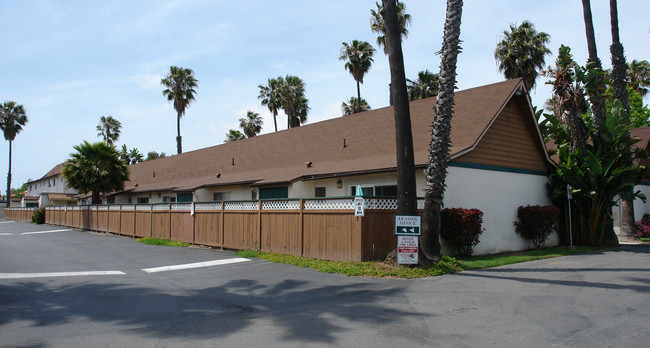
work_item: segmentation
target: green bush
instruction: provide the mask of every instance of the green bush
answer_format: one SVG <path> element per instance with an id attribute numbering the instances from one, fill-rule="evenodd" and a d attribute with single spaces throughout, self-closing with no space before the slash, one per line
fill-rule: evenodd
<path id="1" fill-rule="evenodd" d="M 35 211 L 32 217 L 32 222 L 38 224 L 44 224 L 45 222 L 45 207 L 41 207 Z"/>
<path id="2" fill-rule="evenodd" d="M 533 242 L 536 248 L 540 248 L 557 228 L 557 223 L 560 210 L 553 206 L 542 206 L 537 205 L 533 206 L 521 206 L 518 208 L 517 215 L 519 221 L 514 222 L 516 232 L 524 238 Z"/>
<path id="3" fill-rule="evenodd" d="M 441 211 L 441 237 L 451 246 L 457 249 L 459 256 L 470 256 L 473 252 L 473 247 L 479 243 L 479 235 L 483 232 L 482 223 L 483 212 L 477 209 L 448 208 Z"/>

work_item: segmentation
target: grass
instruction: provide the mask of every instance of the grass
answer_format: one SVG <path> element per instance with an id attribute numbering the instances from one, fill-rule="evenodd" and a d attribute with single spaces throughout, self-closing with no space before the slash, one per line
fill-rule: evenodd
<path id="1" fill-rule="evenodd" d="M 138 239 L 137 241 L 145 244 L 161 246 L 178 247 L 187 247 L 191 245 L 190 243 L 175 241 L 168 239 L 161 239 L 146 237 L 144 238 Z"/>
<path id="2" fill-rule="evenodd" d="M 438 264 L 421 265 L 416 267 L 397 265 L 391 265 L 380 261 L 356 262 L 331 261 L 265 252 L 253 251 L 239 251 L 234 253 L 240 257 L 265 259 L 271 262 L 289 264 L 305 268 L 310 268 L 327 273 L 337 273 L 349 276 L 355 276 L 379 278 L 403 278 L 408 279 L 434 276 L 467 270 L 494 267 L 516 263 L 587 252 L 597 250 L 596 248 L 580 247 L 573 249 L 562 247 L 555 247 L 522 252 L 464 258 L 458 259 L 444 255 L 442 259 Z"/>

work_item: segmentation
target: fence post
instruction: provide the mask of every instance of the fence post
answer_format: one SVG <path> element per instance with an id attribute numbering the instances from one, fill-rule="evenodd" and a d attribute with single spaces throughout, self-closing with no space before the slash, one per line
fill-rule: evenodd
<path id="1" fill-rule="evenodd" d="M 223 252 L 224 248 L 225 230 L 225 203 L 223 200 L 221 203 L 221 218 L 222 216 L 221 223 L 221 249 Z"/>
<path id="2" fill-rule="evenodd" d="M 299 217 L 300 223 L 299 227 L 300 239 L 300 257 L 303 257 L 304 251 L 304 214 L 303 216 L 304 210 L 304 199 L 300 198 L 299 208 L 299 212 L 300 210 Z"/>
<path id="3" fill-rule="evenodd" d="M 262 241 L 262 202 L 260 199 L 258 202 L 258 251 L 261 251 Z"/>
<path id="4" fill-rule="evenodd" d="M 151 203 L 150 208 L 150 239 L 152 236 L 152 223 L 153 221 L 152 216 L 153 210 L 153 206 Z"/>

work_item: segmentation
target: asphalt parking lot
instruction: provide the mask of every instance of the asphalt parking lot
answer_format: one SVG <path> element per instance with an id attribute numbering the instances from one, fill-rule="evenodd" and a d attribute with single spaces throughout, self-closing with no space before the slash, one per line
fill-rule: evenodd
<path id="1" fill-rule="evenodd" d="M 198 248 L 174 248 L 145 245 L 128 238 L 44 225 L 37 225 L 0 220 L 0 347 L 134 346 L 143 347 L 176 346 L 336 346 L 355 347 L 434 346 L 565 347 L 598 346 L 635 347 L 646 346 L 649 339 L 647 321 L 650 316 L 650 247 L 632 246 L 605 251 L 417 280 L 375 279 L 348 277 L 262 261 L 242 259 L 229 252 Z"/>

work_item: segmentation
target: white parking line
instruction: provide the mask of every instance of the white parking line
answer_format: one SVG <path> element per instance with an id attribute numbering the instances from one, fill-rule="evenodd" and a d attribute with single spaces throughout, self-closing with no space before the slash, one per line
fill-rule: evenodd
<path id="1" fill-rule="evenodd" d="M 16 221 L 0 221 L 0 224 L 10 223 L 14 223 Z"/>
<path id="2" fill-rule="evenodd" d="M 59 230 L 51 230 L 45 231 L 27 232 L 21 233 L 21 235 L 41 234 L 54 233 L 61 232 L 72 231 L 72 229 L 61 229 Z"/>
<path id="3" fill-rule="evenodd" d="M 242 258 L 233 258 L 227 259 L 210 261 L 187 264 L 167 266 L 161 267 L 142 269 L 145 272 L 152 273 L 177 270 L 197 268 L 207 267 L 221 265 L 251 261 L 250 259 Z"/>
<path id="4" fill-rule="evenodd" d="M 0 233 L 0 236 L 13 236 L 13 234 L 11 233 Z"/>
<path id="5" fill-rule="evenodd" d="M 84 276 L 91 276 L 114 275 L 125 275 L 126 273 L 119 271 L 89 271 L 85 272 L 64 272 L 42 273 L 0 273 L 0 279 L 15 279 L 34 278 L 57 277 Z"/>

